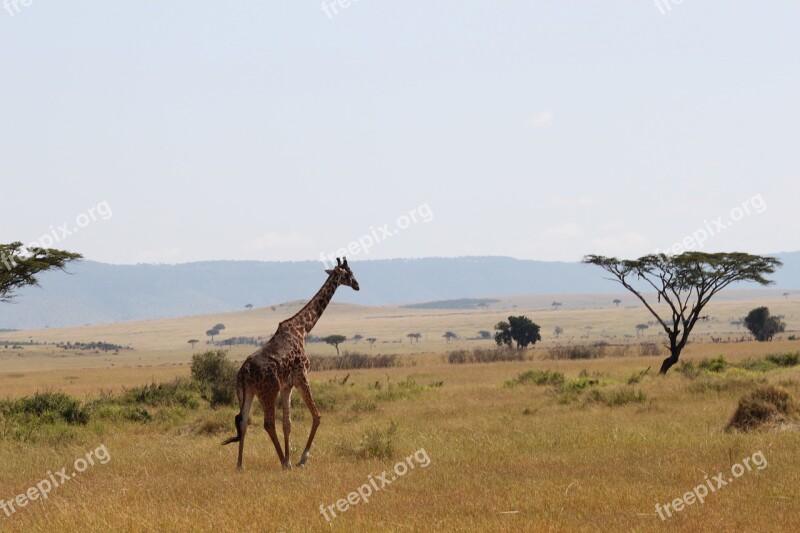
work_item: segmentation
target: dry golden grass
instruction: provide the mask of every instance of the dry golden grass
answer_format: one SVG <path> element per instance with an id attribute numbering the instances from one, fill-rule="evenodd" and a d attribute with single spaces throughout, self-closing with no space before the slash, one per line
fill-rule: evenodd
<path id="1" fill-rule="evenodd" d="M 326 412 L 307 468 L 283 472 L 257 417 L 248 432 L 243 473 L 235 472 L 236 449 L 218 444 L 233 431 L 234 409 L 170 412 L 150 424 L 94 420 L 62 439 L 48 438 L 27 442 L 0 439 L 0 498 L 8 500 L 103 443 L 113 457 L 108 464 L 94 466 L 43 501 L 36 501 L 7 519 L 0 510 L 0 531 L 153 531 L 312 531 L 332 529 L 318 511 L 321 504 L 328 506 L 422 447 L 431 459 L 430 467 L 415 469 L 333 520 L 333 529 L 344 531 L 404 530 L 579 531 L 657 531 L 667 527 L 680 530 L 800 531 L 800 433 L 796 430 L 726 433 L 724 429 L 742 396 L 762 381 L 779 385 L 800 400 L 800 368 L 759 373 L 735 372 L 691 380 L 674 371 L 665 377 L 653 376 L 662 358 L 637 356 L 580 361 L 542 361 L 543 348 L 534 349 L 534 361 L 450 366 L 442 361 L 446 344 L 437 337 L 448 328 L 465 335 L 487 328 L 510 312 L 440 312 L 334 306 L 314 333 L 356 333 L 404 342 L 376 344 L 372 351 L 410 354 L 416 366 L 352 371 L 346 387 L 355 394 L 367 394 L 370 382 L 397 382 L 410 376 L 421 386 L 444 382 L 409 398 L 378 402 L 374 410 L 355 408 L 349 399 Z M 287 311 L 281 308 L 210 317 L 20 333 L 17 338 L 133 343 L 133 352 L 54 356 L 46 350 L 26 348 L 24 357 L 1 350 L 0 396 L 18 397 L 39 390 L 62 390 L 82 399 L 110 390 L 187 375 L 191 351 L 184 341 L 218 321 L 227 324 L 226 335 L 264 335 Z M 503 385 L 529 369 L 556 370 L 575 380 L 582 371 L 599 379 L 604 394 L 630 387 L 647 395 L 644 402 L 611 407 L 587 400 L 588 392 L 566 404 L 554 386 Z M 637 309 L 526 312 L 548 333 L 558 323 L 568 331 L 593 324 L 594 340 L 604 331 L 620 338 L 646 317 Z M 710 477 L 762 450 L 769 466 L 749 473 L 662 523 L 654 504 L 671 502 Z M 723 354 L 729 361 L 799 350 L 800 342 L 784 341 L 766 343 L 691 344 L 684 353 L 687 360 Z M 356 445 L 369 428 L 385 430 L 393 419 L 397 424 L 392 460 L 360 459 L 340 451 Z M 292 435 L 295 461 L 309 431 L 309 417 L 297 407 Z M 738 316 L 758 302 L 723 302 L 709 314 L 722 317 Z M 770 301 L 772 312 L 786 314 L 791 329 L 797 329 L 795 306 Z M 310 376 L 318 385 L 348 372 L 320 372 Z M 629 376 L 650 366 L 652 371 L 633 387 L 626 384 Z M 408 346 L 405 332 L 422 331 L 421 345 Z M 484 344 L 473 341 L 457 341 L 452 349 Z M 311 345 L 316 353 L 332 353 L 328 345 Z M 717 333 L 736 329 L 719 320 Z M 237 358 L 253 350 L 236 349 Z"/>

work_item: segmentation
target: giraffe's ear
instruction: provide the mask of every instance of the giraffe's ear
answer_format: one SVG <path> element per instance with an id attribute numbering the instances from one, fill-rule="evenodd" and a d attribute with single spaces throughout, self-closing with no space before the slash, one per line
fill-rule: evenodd
<path id="1" fill-rule="evenodd" d="M 325 270 L 326 274 L 331 275 L 333 274 L 333 270 L 327 269 Z"/>

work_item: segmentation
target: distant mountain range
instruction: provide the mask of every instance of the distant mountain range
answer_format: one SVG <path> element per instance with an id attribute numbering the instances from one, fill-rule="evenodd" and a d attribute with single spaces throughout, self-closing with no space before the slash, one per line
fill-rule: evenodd
<path id="1" fill-rule="evenodd" d="M 21 290 L 13 304 L 0 304 L 0 328 L 27 329 L 164 318 L 241 310 L 247 303 L 258 307 L 311 298 L 325 280 L 322 263 L 314 261 L 294 262 L 217 261 L 169 265 L 112 265 L 89 261 L 69 265 L 69 275 L 59 272 L 48 272 L 40 277 L 41 287 L 32 287 Z M 360 293 L 345 288 L 336 293 L 336 301 L 372 305 L 394 305 L 457 299 L 547 294 L 585 294 L 620 292 L 619 285 L 607 280 L 602 269 L 578 263 L 519 260 L 507 257 L 461 257 L 457 258 L 437 258 L 352 261 L 351 265 L 361 287 Z M 789 290 L 800 288 L 800 252 L 776 254 L 785 264 L 773 277 L 777 284 L 770 287 Z"/>

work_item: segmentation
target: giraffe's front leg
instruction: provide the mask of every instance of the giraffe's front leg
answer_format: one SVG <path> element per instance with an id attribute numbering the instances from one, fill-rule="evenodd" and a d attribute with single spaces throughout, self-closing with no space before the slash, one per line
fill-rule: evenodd
<path id="1" fill-rule="evenodd" d="M 301 459 L 297 466 L 304 467 L 307 461 L 316 432 L 320 424 L 321 418 L 319 411 L 314 402 L 306 376 L 304 374 L 297 385 L 298 389 L 304 400 L 313 418 L 312 426 L 305 449 L 302 454 Z"/>
<path id="2" fill-rule="evenodd" d="M 283 467 L 286 469 L 291 469 L 290 450 L 291 415 L 290 411 L 291 401 L 292 385 L 281 387 L 281 396 L 284 440 L 284 456 Z"/>

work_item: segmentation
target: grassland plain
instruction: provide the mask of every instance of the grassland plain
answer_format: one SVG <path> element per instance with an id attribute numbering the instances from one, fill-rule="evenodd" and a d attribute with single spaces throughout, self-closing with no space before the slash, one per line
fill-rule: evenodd
<path id="1" fill-rule="evenodd" d="M 503 531 L 630 531 L 738 529 L 744 531 L 800 531 L 800 435 L 795 425 L 748 433 L 724 432 L 741 396 L 763 383 L 775 384 L 800 399 L 799 367 L 752 371 L 735 368 L 690 378 L 674 370 L 666 377 L 647 375 L 631 380 L 648 367 L 657 368 L 660 357 L 627 356 L 587 360 L 544 360 L 547 345 L 556 342 L 638 343 L 633 326 L 648 319 L 641 309 L 526 309 L 522 301 L 513 312 L 526 314 L 542 325 L 545 336 L 558 324 L 566 334 L 531 351 L 531 361 L 456 365 L 445 363 L 445 351 L 491 344 L 487 341 L 459 340 L 446 344 L 440 335 L 447 329 L 468 337 L 510 314 L 512 309 L 481 311 L 440 311 L 334 305 L 319 324 L 317 334 L 359 334 L 380 339 L 371 349 L 363 343 L 342 346 L 367 352 L 403 354 L 405 366 L 395 368 L 311 373 L 312 387 L 325 405 L 323 421 L 307 468 L 283 472 L 256 414 L 248 433 L 243 473 L 235 470 L 235 449 L 218 445 L 233 429 L 234 408 L 148 408 L 154 418 L 148 423 L 93 416 L 86 425 L 65 427 L 20 439 L 0 433 L 0 499 L 9 500 L 87 452 L 104 444 L 111 457 L 107 464 L 93 466 L 50 494 L 7 517 L 0 510 L 0 531 L 82 530 L 163 531 L 480 530 Z M 41 390 L 63 391 L 85 402 L 132 387 L 188 375 L 192 349 L 185 343 L 218 322 L 226 323 L 225 336 L 264 335 L 293 310 L 293 305 L 218 316 L 3 334 L 13 345 L 0 351 L 0 398 L 18 398 Z M 724 301 L 709 309 L 710 320 L 683 355 L 688 361 L 720 356 L 735 364 L 772 353 L 798 352 L 799 341 L 709 343 L 704 338 L 742 336 L 728 318 L 741 316 L 759 301 Z M 682 497 L 703 481 L 761 450 L 769 466 L 746 474 L 662 522 L 654 507 Z M 333 504 L 419 449 L 425 449 L 432 464 L 412 470 L 328 522 L 318 508 Z M 42 342 L 102 340 L 135 347 L 115 354 L 61 350 L 50 345 L 12 346 L 31 339 Z M 508 384 L 530 370 L 561 372 L 568 385 Z M 299 404 L 293 411 L 293 453 L 296 458 L 310 427 L 310 419 Z M 798 305 L 790 300 L 769 302 L 772 312 L 786 315 L 790 330 L 798 330 Z M 312 343 L 310 353 L 332 354 L 333 347 Z M 230 354 L 238 360 L 254 348 L 237 346 Z M 422 331 L 422 342 L 411 345 L 405 334 Z M 643 336 L 657 342 L 657 334 Z"/>

